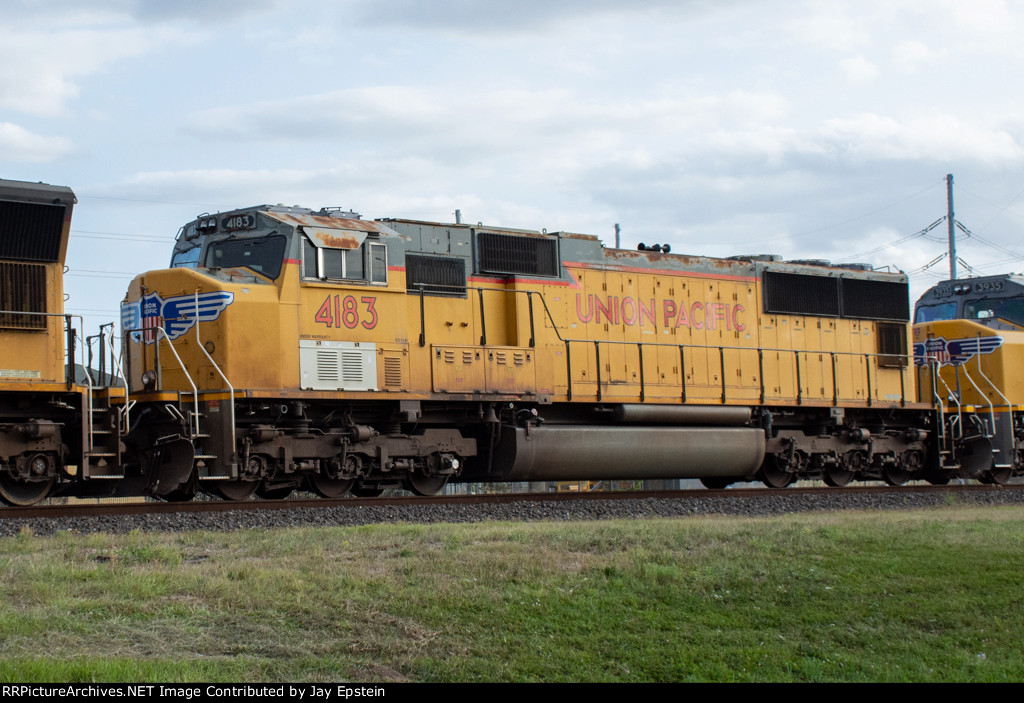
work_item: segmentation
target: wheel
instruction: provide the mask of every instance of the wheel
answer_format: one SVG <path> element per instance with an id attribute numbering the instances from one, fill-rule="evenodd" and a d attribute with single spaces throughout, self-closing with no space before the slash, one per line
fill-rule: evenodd
<path id="1" fill-rule="evenodd" d="M 897 464 L 887 464 L 883 470 L 883 478 L 886 483 L 891 486 L 900 486 L 904 484 L 910 479 L 911 471 Z"/>
<path id="2" fill-rule="evenodd" d="M 926 475 L 926 479 L 929 484 L 939 486 L 948 484 L 952 477 L 946 472 L 942 473 L 934 473 Z"/>
<path id="3" fill-rule="evenodd" d="M 791 484 L 795 479 L 795 474 L 786 471 L 775 456 L 770 455 L 765 457 L 764 463 L 759 474 L 759 476 L 766 487 L 779 489 L 784 488 Z"/>
<path id="4" fill-rule="evenodd" d="M 703 477 L 699 479 L 704 487 L 714 490 L 721 490 L 726 488 L 733 483 L 733 479 L 726 477 Z"/>
<path id="5" fill-rule="evenodd" d="M 294 491 L 296 485 L 292 484 L 277 485 L 269 488 L 264 480 L 255 491 L 257 496 L 263 499 L 270 500 L 278 500 L 286 498 Z"/>
<path id="6" fill-rule="evenodd" d="M 828 465 L 824 470 L 823 479 L 826 484 L 832 487 L 843 487 L 848 485 L 852 482 L 856 475 L 854 471 L 837 463 Z"/>
<path id="7" fill-rule="evenodd" d="M 334 479 L 318 474 L 309 475 L 308 483 L 311 490 L 322 497 L 330 499 L 339 499 L 344 497 L 352 488 L 355 482 L 355 479 Z"/>
<path id="8" fill-rule="evenodd" d="M 28 481 L 15 478 L 3 471 L 0 475 L 0 497 L 5 502 L 14 506 L 28 506 L 40 502 L 48 495 L 55 481 L 55 477 L 41 480 Z"/>
<path id="9" fill-rule="evenodd" d="M 431 477 L 425 476 L 417 472 L 413 472 L 406 480 L 405 485 L 406 489 L 417 495 L 424 496 L 429 496 L 436 495 L 441 492 L 449 480 L 449 476 L 435 476 Z"/>
<path id="10" fill-rule="evenodd" d="M 215 482 L 209 487 L 218 495 L 223 499 L 235 501 L 241 501 L 251 498 L 261 483 L 257 481 L 234 480 L 236 481 L 221 481 Z"/>

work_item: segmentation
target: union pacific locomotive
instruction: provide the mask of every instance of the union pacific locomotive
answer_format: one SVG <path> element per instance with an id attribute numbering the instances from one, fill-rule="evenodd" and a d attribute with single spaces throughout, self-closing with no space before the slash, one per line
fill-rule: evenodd
<path id="1" fill-rule="evenodd" d="M 141 431 L 129 439 L 160 495 L 184 498 L 203 488 L 229 498 L 283 495 L 305 484 L 325 496 L 370 495 L 397 485 L 422 494 L 436 493 L 449 481 L 497 481 L 656 478 L 701 478 L 710 486 L 757 478 L 774 487 L 812 476 L 837 486 L 868 477 L 899 484 L 926 471 L 932 407 L 918 402 L 907 346 L 909 313 L 906 277 L 858 266 L 840 267 L 754 256 L 726 259 L 607 249 L 592 235 L 392 219 L 365 221 L 352 212 L 261 206 L 199 217 L 181 229 L 169 269 L 144 273 L 132 283 L 122 309 L 130 391 Z"/>
<path id="2" fill-rule="evenodd" d="M 366 221 L 354 212 L 264 205 L 199 217 L 180 229 L 169 268 L 145 273 L 133 280 L 121 309 L 124 390 L 59 377 L 65 331 L 59 323 L 24 330 L 14 320 L 60 318 L 59 271 L 68 234 L 66 205 L 48 270 L 49 307 L 8 292 L 0 305 L 0 399 L 0 498 L 23 505 L 53 494 L 127 494 L 187 500 L 201 490 L 231 499 L 284 496 L 301 487 L 326 496 L 373 495 L 393 486 L 431 495 L 453 481 L 541 481 L 699 477 L 708 487 L 755 479 L 779 488 L 799 479 L 820 479 L 836 487 L 858 480 L 943 482 L 961 474 L 1002 482 L 1020 471 L 1020 456 L 993 438 L 1018 431 L 1014 405 L 977 404 L 936 351 L 941 334 L 925 330 L 915 357 L 910 354 L 907 277 L 863 267 L 750 255 L 723 259 L 671 254 L 660 245 L 633 251 L 607 248 L 593 235 L 392 219 Z M 18 240 L 42 236 L 43 226 L 11 208 L 0 231 L 0 267 L 21 264 Z M 1019 348 L 1000 330 L 1004 343 L 986 358 L 997 359 Z M 33 377 L 27 363 L 49 356 L 52 368 Z M 47 353 L 17 351 L 37 339 Z M 13 204 L 29 196 L 5 191 L 2 197 Z"/>
<path id="3" fill-rule="evenodd" d="M 23 505 L 34 503 L 52 493 L 69 490 L 110 492 L 121 475 L 121 448 L 123 392 L 101 386 L 86 373 L 80 380 L 76 375 L 76 348 L 82 344 L 81 320 L 64 313 L 63 273 L 72 211 L 77 199 L 69 188 L 0 179 L 0 498 L 8 504 Z"/>
<path id="4" fill-rule="evenodd" d="M 921 399 L 932 404 L 940 410 L 946 422 L 936 428 L 940 455 L 960 445 L 960 461 L 968 465 L 967 474 L 987 483 L 1004 483 L 1024 469 L 1024 296 L 1024 275 L 1010 274 L 941 282 L 930 289 L 918 301 L 915 313 L 914 350 Z"/>

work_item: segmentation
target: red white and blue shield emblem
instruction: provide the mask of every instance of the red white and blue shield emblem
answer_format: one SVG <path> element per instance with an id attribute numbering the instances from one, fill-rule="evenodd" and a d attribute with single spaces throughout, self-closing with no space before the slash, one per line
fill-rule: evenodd
<path id="1" fill-rule="evenodd" d="M 960 366 L 976 355 L 992 353 L 1003 344 L 1003 338 L 998 336 L 978 336 L 951 340 L 947 340 L 941 337 L 928 339 L 923 343 L 914 344 L 915 365 L 921 366 L 936 363 L 941 366 L 945 365 Z"/>
<path id="2" fill-rule="evenodd" d="M 152 293 L 137 301 L 123 302 L 121 308 L 122 333 L 129 336 L 134 341 L 143 341 L 148 344 L 154 343 L 162 336 L 172 341 L 182 336 L 199 321 L 212 321 L 218 318 L 223 310 L 233 302 L 234 294 L 230 292 L 217 291 L 203 294 L 178 296 L 164 299 L 157 293 Z"/>

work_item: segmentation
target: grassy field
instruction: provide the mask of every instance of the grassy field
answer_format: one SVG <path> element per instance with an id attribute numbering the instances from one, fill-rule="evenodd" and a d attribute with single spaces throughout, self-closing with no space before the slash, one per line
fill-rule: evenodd
<path id="1" fill-rule="evenodd" d="M 1024 681 L 1024 508 L 972 509 L 953 507 L 921 512 L 816 514 L 754 519 L 697 518 L 575 523 L 406 525 L 222 533 L 20 536 L 0 540 L 0 680 L 7 681 L 877 681 Z"/>

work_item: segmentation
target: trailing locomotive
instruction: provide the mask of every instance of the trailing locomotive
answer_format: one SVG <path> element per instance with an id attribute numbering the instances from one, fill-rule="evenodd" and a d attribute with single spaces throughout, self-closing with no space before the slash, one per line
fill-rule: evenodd
<path id="1" fill-rule="evenodd" d="M 393 485 L 430 495 L 450 481 L 700 478 L 709 486 L 756 478 L 777 487 L 801 478 L 819 478 L 837 487 L 855 480 L 882 479 L 896 485 L 920 476 L 941 479 L 943 468 L 928 456 L 934 408 L 918 401 L 908 348 L 909 306 L 904 275 L 761 256 L 720 259 L 669 254 L 653 246 L 641 251 L 607 249 L 592 235 L 391 219 L 364 222 L 356 213 L 265 205 L 199 217 L 180 230 L 169 269 L 147 272 L 133 280 L 122 308 L 130 396 L 139 408 L 128 443 L 156 495 L 187 498 L 201 488 L 231 498 L 282 496 L 303 485 L 327 496 L 371 495 Z"/>
<path id="2" fill-rule="evenodd" d="M 939 454 L 943 459 L 955 444 L 965 448 L 960 452 L 963 474 L 988 483 L 1003 483 L 1024 473 L 1024 343 L 1024 275 L 1011 274 L 942 282 L 925 292 L 915 307 L 914 350 L 921 399 L 932 404 L 944 421 L 937 429 Z"/>

